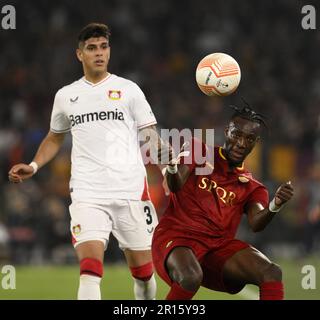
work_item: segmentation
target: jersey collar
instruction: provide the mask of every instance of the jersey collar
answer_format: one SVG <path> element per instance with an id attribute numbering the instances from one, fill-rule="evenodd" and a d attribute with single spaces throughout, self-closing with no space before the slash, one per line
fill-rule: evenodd
<path id="1" fill-rule="evenodd" d="M 219 152 L 218 152 L 220 157 L 224 160 L 227 161 L 226 157 L 224 156 L 222 150 L 224 148 L 220 147 L 219 148 Z M 243 171 L 244 169 L 244 161 L 241 166 L 234 168 L 238 171 Z"/>
<path id="2" fill-rule="evenodd" d="M 97 86 L 101 84 L 110 78 L 112 74 L 110 73 L 108 73 L 106 77 L 97 83 L 93 83 L 89 81 L 83 76 L 82 79 L 84 82 L 93 87 Z"/>

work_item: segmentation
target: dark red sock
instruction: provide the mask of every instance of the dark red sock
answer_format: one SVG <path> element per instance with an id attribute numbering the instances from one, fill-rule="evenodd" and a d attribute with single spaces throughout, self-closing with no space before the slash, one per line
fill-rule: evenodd
<path id="1" fill-rule="evenodd" d="M 85 258 L 80 261 L 80 275 L 82 275 L 84 274 L 96 276 L 101 278 L 103 275 L 103 263 L 100 261 L 96 259 L 90 258 Z"/>
<path id="2" fill-rule="evenodd" d="M 153 273 L 153 264 L 154 263 L 150 262 L 138 267 L 130 267 L 130 270 L 133 277 L 140 280 L 145 281 L 147 281 L 152 277 Z"/>
<path id="3" fill-rule="evenodd" d="M 260 285 L 260 300 L 283 300 L 284 298 L 284 290 L 283 283 L 280 281 L 273 281 L 271 282 L 265 282 Z"/>
<path id="4" fill-rule="evenodd" d="M 171 287 L 171 289 L 168 294 L 166 298 L 166 300 L 191 300 L 193 296 L 194 296 L 196 292 L 194 292 L 186 290 L 179 285 L 178 283 L 174 282 Z"/>

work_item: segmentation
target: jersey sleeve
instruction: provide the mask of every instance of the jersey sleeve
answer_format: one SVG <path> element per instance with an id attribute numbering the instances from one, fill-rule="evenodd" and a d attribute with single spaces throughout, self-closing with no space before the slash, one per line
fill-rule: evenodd
<path id="1" fill-rule="evenodd" d="M 133 114 L 134 120 L 136 121 L 138 129 L 141 129 L 157 123 L 156 119 L 148 102 L 144 94 L 140 88 L 135 84 L 134 83 L 134 87 L 132 91 L 132 98 L 130 107 Z"/>
<path id="2" fill-rule="evenodd" d="M 251 203 L 260 203 L 265 209 L 268 205 L 269 201 L 269 197 L 268 190 L 263 186 L 259 186 L 250 194 L 246 202 L 246 205 L 248 205 Z"/>
<path id="3" fill-rule="evenodd" d="M 64 101 L 60 91 L 58 91 L 55 96 L 52 112 L 51 117 L 50 126 L 50 130 L 55 133 L 62 133 L 70 131 L 71 127 L 71 125 L 70 120 L 69 120 L 67 115 L 63 111 L 63 105 Z"/>

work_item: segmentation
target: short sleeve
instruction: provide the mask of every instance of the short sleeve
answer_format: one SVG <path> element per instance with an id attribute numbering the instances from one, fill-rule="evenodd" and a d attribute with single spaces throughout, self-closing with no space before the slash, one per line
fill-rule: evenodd
<path id="1" fill-rule="evenodd" d="M 55 96 L 52 112 L 51 116 L 50 129 L 53 132 L 57 133 L 61 133 L 70 131 L 71 127 L 70 120 L 69 120 L 67 115 L 63 111 L 63 107 L 64 101 L 60 91 L 58 91 Z"/>
<path id="2" fill-rule="evenodd" d="M 135 84 L 134 85 L 132 92 L 132 97 L 130 106 L 133 114 L 134 120 L 136 121 L 138 129 L 141 129 L 157 123 L 156 119 L 148 102 L 144 94 L 140 88 Z"/>
<path id="3" fill-rule="evenodd" d="M 263 186 L 259 186 L 250 194 L 246 202 L 246 206 L 247 205 L 251 203 L 260 203 L 265 209 L 268 205 L 269 201 L 269 197 L 268 190 Z"/>

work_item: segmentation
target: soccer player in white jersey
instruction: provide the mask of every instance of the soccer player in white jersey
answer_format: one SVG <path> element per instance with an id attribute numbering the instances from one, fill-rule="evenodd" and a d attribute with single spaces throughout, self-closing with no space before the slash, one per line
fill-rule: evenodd
<path id="1" fill-rule="evenodd" d="M 83 66 L 84 77 L 60 89 L 56 94 L 51 117 L 50 130 L 42 142 L 31 164 L 16 164 L 9 172 L 10 181 L 17 183 L 31 177 L 57 154 L 62 144 L 66 133 L 71 131 L 72 139 L 72 163 L 70 189 L 72 203 L 70 207 L 72 240 L 80 263 L 80 280 L 77 299 L 101 299 L 100 282 L 103 275 L 103 263 L 104 251 L 107 247 L 110 231 L 116 237 L 124 254 L 134 280 L 134 293 L 136 299 L 156 299 L 156 286 L 150 249 L 153 231 L 157 223 L 157 216 L 148 194 L 145 168 L 142 160 L 137 137 L 138 132 L 142 130 L 155 130 L 156 120 L 141 89 L 133 82 L 109 73 L 107 69 L 110 56 L 109 38 L 110 34 L 108 26 L 91 22 L 79 34 L 79 44 L 76 53 Z"/>

